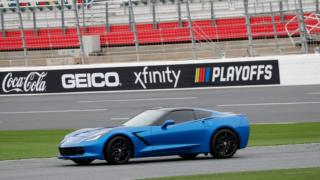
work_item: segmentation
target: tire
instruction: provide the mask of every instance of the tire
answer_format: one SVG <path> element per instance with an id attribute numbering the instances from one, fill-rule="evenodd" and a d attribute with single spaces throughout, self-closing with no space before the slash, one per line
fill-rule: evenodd
<path id="1" fill-rule="evenodd" d="M 232 131 L 228 129 L 221 129 L 212 137 L 211 144 L 211 155 L 215 158 L 223 159 L 227 158 L 231 158 L 236 152 L 238 148 L 239 144 L 238 136 Z"/>
<path id="2" fill-rule="evenodd" d="M 191 154 L 183 154 L 179 155 L 181 158 L 191 160 L 189 159 L 194 159 L 199 155 L 197 153 L 193 153 Z"/>
<path id="3" fill-rule="evenodd" d="M 133 152 L 133 150 L 131 142 L 126 138 L 122 136 L 115 136 L 117 137 L 113 137 L 107 144 L 105 150 L 105 158 L 108 163 L 113 164 L 123 164 L 128 162 Z"/>
<path id="4" fill-rule="evenodd" d="M 92 159 L 72 159 L 72 161 L 78 165 L 88 165 L 94 160 Z"/>

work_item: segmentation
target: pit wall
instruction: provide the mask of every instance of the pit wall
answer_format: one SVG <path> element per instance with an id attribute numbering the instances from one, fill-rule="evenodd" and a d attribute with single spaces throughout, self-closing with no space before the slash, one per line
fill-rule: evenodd
<path id="1" fill-rule="evenodd" d="M 59 66 L 33 67 L 0 68 L 0 95 L 33 94 L 64 93 L 76 93 L 110 91 L 127 91 L 169 89 L 202 88 L 231 87 L 278 85 L 313 85 L 320 84 L 320 54 L 309 54 L 307 55 L 273 56 L 263 57 L 222 59 L 218 59 L 179 61 L 123 63 L 83 65 Z"/>

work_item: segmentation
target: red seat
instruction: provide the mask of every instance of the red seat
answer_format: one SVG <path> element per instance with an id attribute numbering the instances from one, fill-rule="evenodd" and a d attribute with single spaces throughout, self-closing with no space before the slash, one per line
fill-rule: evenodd
<path id="1" fill-rule="evenodd" d="M 197 20 L 192 22 L 194 33 L 196 40 L 225 40 L 242 39 L 247 38 L 247 31 L 245 23 L 245 18 L 242 17 L 238 18 L 225 18 L 217 19 L 215 27 L 211 25 L 211 20 Z M 190 31 L 188 27 L 188 22 L 183 22 L 183 26 L 180 28 L 178 22 L 163 22 L 158 24 L 159 29 L 154 29 L 152 24 L 137 24 L 138 40 L 140 44 L 171 43 L 191 41 Z M 67 28 L 64 36 L 61 28 L 42 28 L 38 30 L 38 35 L 34 34 L 33 30 L 25 30 L 26 41 L 28 49 L 46 49 L 63 48 L 78 47 L 79 45 L 76 28 Z M 80 29 L 83 35 L 100 35 L 101 45 L 106 46 L 129 45 L 134 45 L 134 36 L 130 29 L 129 25 L 112 25 L 109 32 L 105 31 L 105 26 L 93 26 Z M 253 36 L 256 38 L 261 37 L 273 37 L 273 31 L 272 20 L 270 16 L 262 16 L 260 17 L 253 17 L 250 19 L 252 27 Z M 22 44 L 21 35 L 19 30 L 8 30 L 6 33 L 6 37 L 0 37 L 0 50 L 22 50 Z M 285 23 L 280 22 L 280 17 L 275 15 L 276 29 L 279 36 L 287 36 L 287 33 L 284 28 Z M 298 28 L 298 23 L 294 22 L 288 26 L 289 30 L 294 30 Z M 289 20 L 295 16 L 293 15 L 286 15 L 284 19 Z M 310 20 L 306 23 L 315 24 L 314 20 Z M 320 30 L 314 30 L 319 32 Z"/>

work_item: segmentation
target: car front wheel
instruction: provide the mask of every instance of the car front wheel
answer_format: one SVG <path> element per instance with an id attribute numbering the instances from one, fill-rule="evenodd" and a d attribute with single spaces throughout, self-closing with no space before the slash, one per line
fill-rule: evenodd
<path id="1" fill-rule="evenodd" d="M 130 141 L 126 138 L 121 136 L 116 136 L 110 140 L 106 146 L 105 151 L 105 160 L 111 164 L 123 164 L 128 162 L 130 158 L 133 151 Z"/>
<path id="2" fill-rule="evenodd" d="M 215 158 L 229 158 L 233 156 L 236 152 L 238 148 L 239 144 L 239 141 L 237 135 L 232 131 L 228 129 L 223 129 L 221 130 L 220 130 L 213 136 L 211 144 L 211 155 Z"/>

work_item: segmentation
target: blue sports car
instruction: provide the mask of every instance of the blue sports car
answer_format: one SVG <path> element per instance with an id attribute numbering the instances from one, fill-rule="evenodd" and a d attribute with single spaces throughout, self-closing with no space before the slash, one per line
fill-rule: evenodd
<path id="1" fill-rule="evenodd" d="M 219 112 L 205 109 L 191 108 L 161 108 L 144 111 L 118 127 L 107 127 L 80 129 L 67 135 L 59 145 L 60 159 L 68 159 L 80 165 L 85 165 L 89 164 L 96 159 L 105 160 L 109 163 L 114 164 L 122 164 L 128 162 L 130 158 L 135 158 L 155 156 L 159 156 L 178 155 L 183 158 L 188 159 L 193 159 L 199 154 L 210 154 L 215 158 L 229 158 L 233 156 L 237 150 L 247 146 L 249 135 L 249 123 L 246 116 L 237 114 Z"/>

